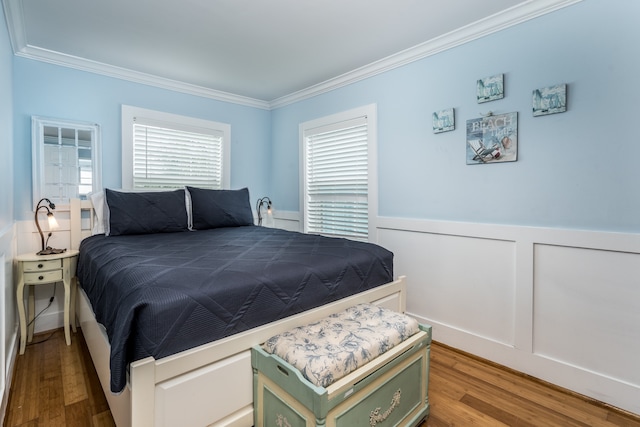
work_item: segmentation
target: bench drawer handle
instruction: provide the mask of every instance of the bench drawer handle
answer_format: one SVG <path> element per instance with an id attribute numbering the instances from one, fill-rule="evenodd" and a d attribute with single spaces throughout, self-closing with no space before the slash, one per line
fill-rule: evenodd
<path id="1" fill-rule="evenodd" d="M 399 388 L 394 394 L 391 401 L 391 406 L 387 410 L 380 414 L 381 409 L 382 408 L 378 407 L 370 413 L 370 426 L 375 427 L 379 423 L 385 421 L 394 410 L 398 407 L 400 403 L 401 391 Z"/>
<path id="2" fill-rule="evenodd" d="M 288 371 L 283 367 L 280 365 L 276 365 L 277 368 L 280 373 L 288 377 L 289 375 Z"/>

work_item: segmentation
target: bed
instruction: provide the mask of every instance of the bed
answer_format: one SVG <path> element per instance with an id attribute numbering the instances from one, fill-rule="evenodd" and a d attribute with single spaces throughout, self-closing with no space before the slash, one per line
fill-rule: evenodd
<path id="1" fill-rule="evenodd" d="M 71 204 L 71 240 L 73 248 L 81 247 L 78 270 L 80 286 L 74 295 L 77 301 L 76 313 L 113 416 L 118 426 L 221 425 L 248 426 L 253 424 L 251 347 L 280 332 L 315 320 L 361 302 L 374 302 L 397 311 L 405 311 L 404 279 L 393 280 L 392 266 L 369 266 L 364 269 L 341 269 L 343 276 L 359 277 L 361 283 L 347 290 L 332 285 L 334 279 L 326 278 L 320 265 L 314 267 L 311 256 L 304 267 L 321 269 L 307 278 L 307 285 L 316 279 L 320 293 L 306 295 L 299 279 L 286 286 L 286 278 L 279 276 L 278 262 L 292 263 L 296 259 L 305 258 L 310 249 L 298 245 L 291 235 L 296 234 L 312 241 L 319 237 L 254 226 L 245 218 L 245 224 L 204 230 L 201 220 L 195 215 L 187 220 L 189 231 L 165 232 L 126 233 L 118 235 L 118 230 L 110 236 L 94 235 L 82 227 L 83 210 L 92 211 L 91 202 L 74 200 Z M 194 296 L 181 286 L 196 281 L 193 270 L 201 270 L 195 259 L 214 265 L 213 270 L 224 272 L 216 281 L 224 282 L 221 295 L 237 305 L 217 312 L 211 309 L 218 297 L 204 293 L 207 302 L 192 302 Z M 149 311 L 149 316 L 135 317 L 154 303 L 137 297 L 133 305 L 110 291 L 118 286 L 123 287 L 125 293 L 145 295 L 159 286 L 163 293 L 169 292 L 169 300 L 188 300 L 193 306 L 177 311 L 197 314 L 184 316 L 186 323 L 174 322 L 176 307 L 170 307 L 167 314 L 162 314 L 166 304 Z M 347 256 L 337 255 L 336 247 L 316 249 L 324 263 L 333 264 Z M 128 313 L 129 321 L 119 319 L 96 303 L 101 300 Z M 185 247 L 184 239 L 195 242 L 197 257 Z M 293 247 L 293 255 L 279 254 L 284 246 Z M 198 197 L 186 203 L 196 212 Z M 258 280 L 250 271 L 269 272 Z M 142 282 L 129 282 L 129 276 L 143 276 Z M 270 312 L 268 319 L 259 314 L 258 307 Z M 129 210 L 132 202 L 127 198 L 121 207 Z M 272 282 L 267 293 L 263 291 L 265 280 Z M 229 280 L 229 273 L 235 270 L 241 275 Z M 176 333 L 167 338 L 164 334 L 167 327 Z M 152 259 L 144 258 L 144 251 L 153 253 Z M 125 265 L 124 260 L 134 260 L 131 268 Z M 253 295 L 250 299 L 236 297 L 247 294 Z M 227 221 L 229 217 L 223 215 L 218 220 Z M 124 224 L 135 229 L 139 224 Z M 217 264 L 211 262 L 212 257 L 219 259 Z M 187 336 L 186 342 L 175 339 Z M 256 248 L 256 240 L 264 243 Z M 386 253 L 377 249 L 377 255 Z"/>

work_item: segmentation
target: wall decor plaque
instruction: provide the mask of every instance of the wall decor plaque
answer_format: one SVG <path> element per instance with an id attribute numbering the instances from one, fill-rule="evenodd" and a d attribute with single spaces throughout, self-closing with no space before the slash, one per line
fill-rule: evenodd
<path id="1" fill-rule="evenodd" d="M 453 107 L 448 109 L 440 110 L 432 113 L 432 124 L 434 133 L 438 133 L 455 130 L 455 120 L 454 111 Z"/>
<path id="2" fill-rule="evenodd" d="M 518 142 L 517 133 L 517 122 L 518 112 L 495 115 L 491 114 L 485 117 L 467 120 L 467 139 L 466 164 L 479 164 L 508 162 L 517 161 L 517 155 Z"/>
<path id="3" fill-rule="evenodd" d="M 566 91 L 566 84 L 561 84 L 559 85 L 551 86 L 533 90 L 532 98 L 533 110 L 533 116 L 539 116 L 565 112 L 567 108 Z"/>
<path id="4" fill-rule="evenodd" d="M 477 102 L 482 103 L 504 98 L 504 75 L 502 74 L 496 75 L 477 80 Z"/>

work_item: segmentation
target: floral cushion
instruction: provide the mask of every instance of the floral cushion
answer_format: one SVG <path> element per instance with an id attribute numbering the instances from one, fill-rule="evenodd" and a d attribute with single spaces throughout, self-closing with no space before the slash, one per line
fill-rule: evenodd
<path id="1" fill-rule="evenodd" d="M 418 322 L 408 316 L 370 304 L 360 304 L 310 324 L 293 329 L 270 338 L 262 345 L 266 352 L 277 355 L 300 371 L 305 378 L 317 386 L 325 387 L 367 363 L 419 331 Z"/>

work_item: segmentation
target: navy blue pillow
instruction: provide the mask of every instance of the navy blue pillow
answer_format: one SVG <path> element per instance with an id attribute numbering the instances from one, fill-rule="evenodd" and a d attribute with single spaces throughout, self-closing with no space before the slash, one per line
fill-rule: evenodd
<path id="1" fill-rule="evenodd" d="M 121 192 L 105 189 L 109 218 L 109 230 L 107 234 L 111 236 L 133 234 L 143 234 L 188 231 L 188 219 L 185 198 L 185 190 L 150 192 Z"/>
<path id="2" fill-rule="evenodd" d="M 254 224 L 248 189 L 244 188 L 239 190 L 213 190 L 190 187 L 186 187 L 190 195 L 191 201 L 193 229 L 200 230 L 224 227 L 230 227 L 250 225 Z"/>

